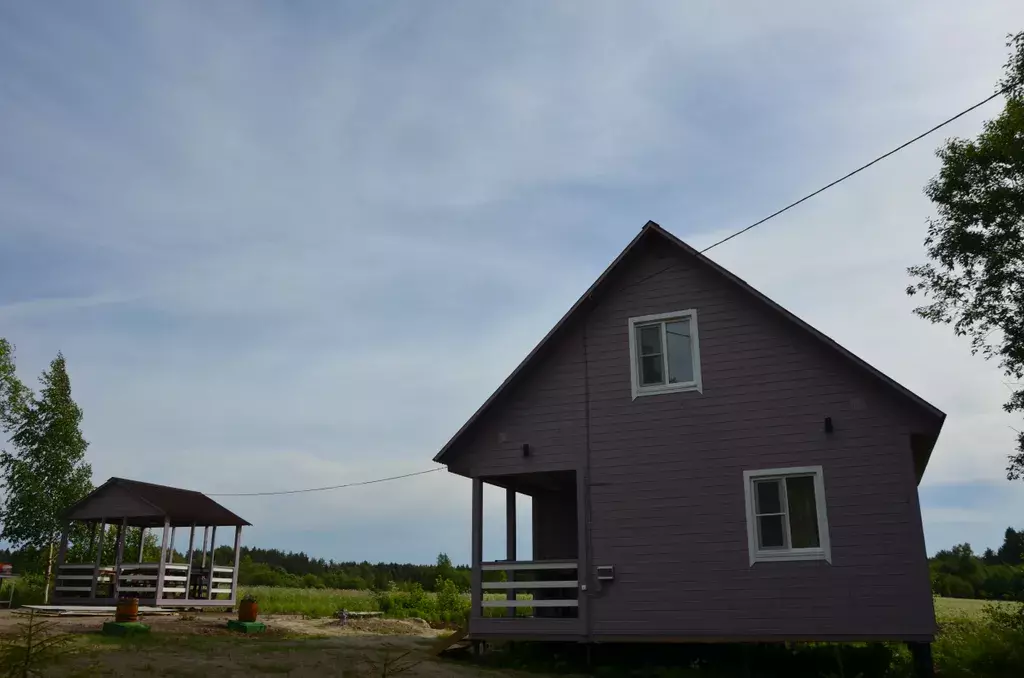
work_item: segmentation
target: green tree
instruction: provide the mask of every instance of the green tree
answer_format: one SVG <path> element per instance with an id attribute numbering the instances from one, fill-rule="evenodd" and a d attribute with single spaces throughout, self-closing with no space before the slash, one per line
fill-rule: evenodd
<path id="1" fill-rule="evenodd" d="M 14 346 L 4 338 L 0 337 L 0 431 L 3 435 L 3 439 L 6 443 L 7 436 L 15 431 L 28 409 L 30 392 L 17 377 L 15 369 Z"/>
<path id="2" fill-rule="evenodd" d="M 1011 527 L 1008 527 L 1004 534 L 1004 542 L 997 551 L 997 558 L 1000 562 L 1012 565 L 1019 565 L 1024 564 L 1024 530 L 1018 531 Z"/>
<path id="3" fill-rule="evenodd" d="M 46 587 L 48 597 L 55 546 L 64 526 L 63 516 L 69 507 L 92 490 L 91 468 L 84 458 L 87 445 L 80 430 L 82 411 L 73 400 L 64 357 L 60 353 L 40 377 L 41 390 L 38 398 L 33 398 L 12 437 L 13 449 L 0 452 L 0 473 L 6 486 L 6 492 L 0 512 L 4 528 L 3 538 L 16 547 L 33 547 L 47 550 Z"/>
<path id="4" fill-rule="evenodd" d="M 1024 412 L 1024 229 L 1024 31 L 1010 38 L 1011 55 L 998 90 L 1007 95 L 1003 113 L 986 123 L 976 140 L 950 139 L 936 152 L 943 164 L 939 174 L 928 183 L 925 192 L 934 204 L 938 215 L 930 220 L 925 245 L 930 262 L 907 270 L 917 280 L 907 288 L 907 293 L 931 297 L 931 303 L 915 309 L 914 313 L 934 323 L 951 324 L 956 334 L 971 337 L 972 353 L 980 353 L 987 359 L 995 358 L 1009 379 L 1012 395 L 1003 408 L 1008 412 Z M 1018 431 L 1017 450 L 1009 455 L 1007 475 L 1010 480 L 1024 477 L 1024 431 Z"/>

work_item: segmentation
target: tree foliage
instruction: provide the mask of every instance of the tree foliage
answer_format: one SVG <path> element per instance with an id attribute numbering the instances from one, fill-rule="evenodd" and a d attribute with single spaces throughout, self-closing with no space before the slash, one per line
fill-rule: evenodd
<path id="1" fill-rule="evenodd" d="M 939 551 L 930 561 L 931 576 L 933 592 L 938 595 L 956 598 L 974 598 L 1000 600 L 1024 600 L 1024 530 L 1018 531 L 1011 527 L 1006 530 L 1003 543 L 998 550 L 987 549 L 982 557 L 975 556 L 970 544 L 961 544 L 947 550 Z"/>
<path id="2" fill-rule="evenodd" d="M 15 348 L 6 338 L 0 337 L 0 434 L 4 434 L 2 439 L 6 441 L 7 435 L 14 432 L 23 418 L 28 408 L 29 400 L 29 391 L 17 377 L 15 367 Z"/>
<path id="3" fill-rule="evenodd" d="M 956 334 L 970 337 L 973 352 L 996 360 L 1009 378 L 1012 395 L 1003 408 L 1008 412 L 1024 412 L 1024 305 L 1024 31 L 1009 39 L 1012 54 L 999 87 L 1007 96 L 1003 113 L 986 123 L 977 139 L 950 139 L 936 152 L 943 164 L 939 174 L 928 183 L 925 192 L 936 207 L 937 215 L 930 220 L 925 244 L 929 263 L 908 269 L 916 281 L 906 289 L 909 295 L 921 293 L 932 300 L 914 313 L 932 322 L 952 325 Z M 1024 431 L 1018 431 L 1018 449 L 1010 455 L 1006 473 L 1011 480 L 1024 476 Z"/>
<path id="4" fill-rule="evenodd" d="M 16 547 L 27 546 L 41 548 L 53 546 L 62 530 L 62 516 L 69 507 L 92 490 L 91 468 L 84 458 L 87 445 L 80 430 L 82 411 L 73 400 L 64 357 L 59 354 L 40 378 L 41 390 L 38 398 L 31 398 L 10 440 L 13 447 L 0 453 L 0 470 L 7 490 L 0 511 L 4 527 L 3 538 Z"/>

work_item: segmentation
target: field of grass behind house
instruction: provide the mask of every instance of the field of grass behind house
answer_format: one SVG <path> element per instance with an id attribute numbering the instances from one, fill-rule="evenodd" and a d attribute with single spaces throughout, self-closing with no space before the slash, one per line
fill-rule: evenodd
<path id="1" fill-rule="evenodd" d="M 342 609 L 350 611 L 374 611 L 379 609 L 371 591 L 340 589 L 315 589 L 255 586 L 241 588 L 242 595 L 253 595 L 257 598 L 260 612 L 266 614 L 299 614 L 310 617 L 330 617 Z"/>
<path id="2" fill-rule="evenodd" d="M 1020 604 L 1015 602 L 935 597 L 935 611 L 937 620 L 941 623 L 945 621 L 976 619 L 981 618 L 986 607 L 990 605 L 1005 607 L 1010 607 Z"/>
<path id="3" fill-rule="evenodd" d="M 295 614 L 317 618 L 333 616 L 342 609 L 351 612 L 380 611 L 379 599 L 370 591 L 345 589 L 316 589 L 258 586 L 242 586 L 241 595 L 254 595 L 257 599 L 262 614 Z M 440 611 L 432 608 L 437 600 L 436 594 L 429 592 L 421 592 L 426 604 L 415 605 L 391 616 L 417 616 L 432 621 L 438 621 L 437 615 Z M 502 616 L 506 608 L 487 608 L 484 612 L 489 616 Z M 484 596 L 489 600 L 505 599 L 505 593 L 489 593 Z M 462 594 L 463 613 L 469 606 L 469 594 Z M 533 611 L 529 608 L 517 608 L 517 614 L 524 617 Z M 530 594 L 520 594 L 516 597 L 523 601 L 530 599 Z M 399 592 L 398 596 L 406 595 Z"/>

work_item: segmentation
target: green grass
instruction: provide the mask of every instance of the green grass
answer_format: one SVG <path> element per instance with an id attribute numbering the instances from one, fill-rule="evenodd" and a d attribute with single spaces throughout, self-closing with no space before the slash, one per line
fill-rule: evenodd
<path id="1" fill-rule="evenodd" d="M 260 612 L 264 614 L 296 614 L 315 618 L 330 617 L 340 610 L 344 609 L 353 612 L 380 610 L 372 592 L 365 590 L 339 589 L 313 589 L 257 586 L 255 587 L 241 587 L 241 595 L 252 594 L 257 598 Z M 505 608 L 487 608 L 485 612 L 486 616 L 503 616 Z M 489 593 L 484 595 L 487 600 L 501 600 L 505 598 L 505 593 Z M 529 614 L 533 611 L 528 608 L 517 608 L 517 614 L 522 617 Z M 527 594 L 519 594 L 516 598 L 523 600 L 532 598 Z M 426 597 L 433 599 L 435 594 L 427 592 Z M 468 601 L 468 593 L 464 596 Z"/>
<path id="2" fill-rule="evenodd" d="M 1013 602 L 935 597 L 935 611 L 937 620 L 941 623 L 946 621 L 976 619 L 981 618 L 986 606 L 994 604 L 1000 606 L 1013 606 L 1019 604 Z"/>
<path id="3" fill-rule="evenodd" d="M 254 595 L 257 599 L 260 611 L 264 614 L 298 614 L 310 617 L 330 617 L 340 610 L 357 611 L 374 611 L 378 609 L 372 594 L 368 591 L 337 589 L 311 589 L 276 587 L 241 587 L 241 595 Z"/>

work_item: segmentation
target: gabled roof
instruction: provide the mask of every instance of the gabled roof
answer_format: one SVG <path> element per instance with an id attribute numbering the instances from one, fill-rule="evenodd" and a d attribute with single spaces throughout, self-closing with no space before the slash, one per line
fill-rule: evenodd
<path id="1" fill-rule="evenodd" d="M 200 492 L 120 478 L 113 477 L 70 508 L 65 515 L 66 520 L 91 521 L 105 520 L 111 524 L 126 519 L 129 525 L 163 525 L 166 518 L 175 526 L 194 524 L 204 526 L 246 526 L 251 524 Z"/>
<path id="2" fill-rule="evenodd" d="M 652 221 L 648 221 L 638 234 L 603 272 L 591 286 L 502 383 L 497 389 L 443 447 L 434 457 L 435 462 L 444 463 L 444 457 L 460 438 L 522 374 L 538 355 L 561 331 L 584 305 L 590 302 L 603 287 L 610 275 L 643 240 L 656 237 L 662 238 L 699 263 L 707 267 L 809 334 L 851 363 L 888 387 L 900 397 L 936 420 L 936 431 L 946 416 L 943 412 L 848 350 L 823 333 L 808 324 L 769 298 L 729 271 L 705 256 Z M 930 449 L 929 445 L 919 469 L 919 475 L 923 472 Z"/>

